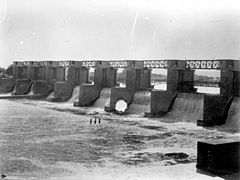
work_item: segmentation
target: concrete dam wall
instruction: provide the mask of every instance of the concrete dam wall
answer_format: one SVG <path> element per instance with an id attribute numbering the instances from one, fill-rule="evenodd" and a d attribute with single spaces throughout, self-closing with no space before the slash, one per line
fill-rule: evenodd
<path id="1" fill-rule="evenodd" d="M 235 60 L 227 59 L 229 60 L 220 59 L 218 60 L 146 60 L 136 61 L 132 60 L 116 61 L 27 61 L 19 62 L 15 61 L 13 67 L 13 77 L 6 79 L 0 79 L 0 93 L 6 93 L 6 98 L 10 97 L 9 93 L 11 92 L 11 97 L 26 98 L 40 98 L 57 102 L 66 102 L 75 106 L 90 106 L 104 109 L 109 112 L 117 112 L 115 108 L 117 102 L 122 99 L 127 106 L 127 112 L 135 114 L 144 114 L 149 117 L 164 117 L 167 119 L 182 121 L 193 122 L 199 121 L 198 125 L 206 126 L 209 125 L 220 125 L 226 122 L 230 123 L 233 119 L 234 123 L 239 114 L 233 113 L 238 106 L 238 102 L 240 82 L 240 62 Z M 211 83 L 218 86 L 220 90 L 219 95 L 197 94 L 194 83 L 194 73 L 196 69 L 219 70 L 221 75 L 219 81 L 214 83 L 202 82 L 196 82 L 201 86 L 212 87 Z M 166 91 L 154 90 L 151 81 L 151 74 L 153 68 L 159 68 L 166 69 L 167 73 L 166 86 Z M 126 87 L 117 87 L 117 68 L 124 68 Z M 94 68 L 94 75 L 91 77 L 95 83 L 89 85 L 90 68 Z"/>
<path id="2" fill-rule="evenodd" d="M 101 91 L 100 96 L 95 102 L 93 105 L 93 107 L 104 108 L 105 106 L 109 106 L 110 102 L 111 88 L 103 88 Z"/>
<path id="3" fill-rule="evenodd" d="M 198 94 L 182 93 L 178 93 L 171 110 L 167 114 L 165 117 L 167 118 L 174 119 L 178 121 L 195 122 L 198 120 L 203 118 L 203 114 L 204 98 L 204 94 Z"/>
<path id="4" fill-rule="evenodd" d="M 225 125 L 226 127 L 231 128 L 231 130 L 235 131 L 239 131 L 240 129 L 240 99 L 239 97 L 235 97 L 233 100 L 229 110 L 228 113 L 227 119 Z"/>
<path id="5" fill-rule="evenodd" d="M 149 91 L 138 91 L 134 94 L 132 102 L 129 107 L 128 110 L 129 113 L 138 114 L 149 112 L 150 112 L 151 98 L 151 92 Z"/>
<path id="6" fill-rule="evenodd" d="M 77 87 L 74 87 L 71 98 L 66 102 L 72 103 L 76 102 L 77 100 L 78 102 L 80 90 L 80 86 L 75 86 Z"/>

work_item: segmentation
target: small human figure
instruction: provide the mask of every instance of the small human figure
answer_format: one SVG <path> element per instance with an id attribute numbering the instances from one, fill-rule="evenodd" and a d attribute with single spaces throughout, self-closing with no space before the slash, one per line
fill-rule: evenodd
<path id="1" fill-rule="evenodd" d="M 92 117 L 90 120 L 90 124 L 92 124 Z"/>
<path id="2" fill-rule="evenodd" d="M 95 116 L 95 118 L 94 123 L 95 125 L 97 120 Z"/>
<path id="3" fill-rule="evenodd" d="M 101 119 L 99 117 L 99 125 L 101 123 Z"/>
<path id="4" fill-rule="evenodd" d="M 3 178 L 8 177 L 4 174 L 1 174 L 1 178 Z"/>

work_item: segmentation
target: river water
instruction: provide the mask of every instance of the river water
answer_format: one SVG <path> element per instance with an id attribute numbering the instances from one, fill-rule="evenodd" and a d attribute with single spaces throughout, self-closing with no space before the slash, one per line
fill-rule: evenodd
<path id="1" fill-rule="evenodd" d="M 196 146 L 198 140 L 211 139 L 221 139 L 239 137 L 238 132 L 230 132 L 226 129 L 221 131 L 216 128 L 207 128 L 197 127 L 195 123 L 181 121 L 173 123 L 169 123 L 162 119 L 153 119 L 141 118 L 133 115 L 129 116 L 121 116 L 105 113 L 86 113 L 91 112 L 91 108 L 79 110 L 77 114 L 75 109 L 71 109 L 72 104 L 68 103 L 52 103 L 44 101 L 30 100 L 25 100 L 24 99 L 11 101 L 7 100 L 0 100 L 0 160 L 1 173 L 6 174 L 9 179 L 99 179 L 146 179 L 146 177 L 150 179 L 192 179 L 196 178 L 207 179 L 212 179 L 212 177 L 196 173 Z M 68 111 L 63 110 L 69 107 Z M 92 124 L 89 123 L 92 118 Z"/>

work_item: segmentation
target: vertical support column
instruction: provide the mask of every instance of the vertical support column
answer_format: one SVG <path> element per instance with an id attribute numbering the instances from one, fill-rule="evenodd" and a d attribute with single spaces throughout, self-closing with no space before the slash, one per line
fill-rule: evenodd
<path id="1" fill-rule="evenodd" d="M 13 78 L 17 79 L 18 77 L 18 70 L 17 66 L 18 62 L 14 61 L 13 64 Z"/>
<path id="2" fill-rule="evenodd" d="M 220 85 L 220 94 L 223 95 L 232 95 L 233 93 L 233 83 L 234 75 L 233 71 L 221 70 Z"/>
<path id="3" fill-rule="evenodd" d="M 139 88 L 140 89 L 152 88 L 151 87 L 151 69 L 141 69 Z"/>
<path id="4" fill-rule="evenodd" d="M 78 82 L 76 81 L 77 84 L 81 84 L 89 82 L 88 81 L 89 76 L 88 78 L 89 70 L 87 68 L 83 67 L 82 66 L 79 70 L 79 81 Z"/>
<path id="5" fill-rule="evenodd" d="M 53 61 L 48 61 L 44 67 L 45 68 L 44 73 L 44 80 L 45 80 L 51 83 L 55 82 L 57 78 L 57 69 L 58 63 Z"/>
<path id="6" fill-rule="evenodd" d="M 96 86 L 98 88 L 111 87 L 116 86 L 117 82 L 116 83 L 116 78 L 117 70 L 109 67 L 109 63 L 107 62 L 101 62 L 101 64 L 96 67 L 95 66 L 94 77 L 94 86 Z"/>
<path id="7" fill-rule="evenodd" d="M 239 71 L 234 71 L 234 75 L 233 90 L 234 91 L 233 94 L 235 96 L 240 97 L 240 69 L 239 67 Z"/>
<path id="8" fill-rule="evenodd" d="M 167 72 L 167 91 L 178 91 L 179 87 L 179 70 L 173 69 L 168 69 Z"/>
<path id="9" fill-rule="evenodd" d="M 149 69 L 144 68 L 144 62 L 142 61 L 136 61 L 131 63 L 134 65 L 132 65 L 130 64 L 127 69 L 126 76 L 126 88 L 134 92 L 139 90 L 143 90 L 147 89 L 151 87 L 151 70 Z"/>
<path id="10" fill-rule="evenodd" d="M 233 96 L 239 96 L 239 70 L 240 64 L 238 61 L 230 60 L 220 60 L 221 64 L 220 68 L 221 72 L 220 79 L 220 95 L 214 95 L 216 96 L 210 95 L 205 95 L 204 100 L 204 113 L 203 120 L 198 120 L 198 125 L 205 126 L 209 126 L 220 125 L 225 124 L 225 123 L 229 109 L 233 100 Z"/>
<path id="11" fill-rule="evenodd" d="M 179 73 L 180 74 L 179 81 L 179 91 L 182 92 L 194 92 L 194 83 L 193 85 L 194 77 L 194 70 L 180 70 Z"/>
<path id="12" fill-rule="evenodd" d="M 24 67 L 25 69 L 27 68 L 23 66 L 25 65 L 24 64 L 23 62 L 14 62 L 13 67 L 13 78 L 17 79 L 26 78 L 26 73 L 24 77 Z"/>
<path id="13" fill-rule="evenodd" d="M 107 68 L 107 75 L 106 80 L 107 78 L 106 83 L 105 85 L 104 83 L 104 87 L 112 87 L 116 86 L 117 82 L 117 78 L 116 80 L 117 76 L 117 69 L 109 68 Z"/>
<path id="14" fill-rule="evenodd" d="M 36 61 L 29 61 L 31 62 L 26 62 L 27 68 L 27 78 L 31 80 L 38 80 L 39 69 L 40 67 L 40 63 Z"/>
<path id="15" fill-rule="evenodd" d="M 167 90 L 170 91 L 190 92 L 194 92 L 195 91 L 193 83 L 194 77 L 194 70 L 192 70 L 186 69 L 185 64 L 185 62 L 183 61 L 171 60 L 173 61 L 169 61 L 169 65 L 167 75 Z"/>
<path id="16" fill-rule="evenodd" d="M 57 75 L 56 80 L 59 81 L 64 81 L 65 79 L 65 68 L 63 67 L 58 67 L 57 70 Z"/>
<path id="17" fill-rule="evenodd" d="M 221 60 L 221 69 L 220 86 L 220 94 L 225 96 L 239 96 L 239 84 L 240 74 L 239 76 L 240 68 L 240 62 L 235 60 Z"/>
<path id="18" fill-rule="evenodd" d="M 104 69 L 99 67 L 96 67 L 94 71 L 94 85 L 96 88 L 100 88 L 101 89 L 103 87 L 104 81 L 106 79 L 106 75 L 105 76 L 105 79 L 102 77 L 104 77 L 104 73 L 106 74 L 106 70 L 104 67 Z"/>
<path id="19" fill-rule="evenodd" d="M 140 75 L 137 71 L 136 69 L 132 68 L 127 68 L 126 73 L 126 87 L 129 91 L 133 91 L 134 92 L 137 88 L 138 84 L 139 84 Z M 138 77 L 139 79 L 137 79 Z"/>

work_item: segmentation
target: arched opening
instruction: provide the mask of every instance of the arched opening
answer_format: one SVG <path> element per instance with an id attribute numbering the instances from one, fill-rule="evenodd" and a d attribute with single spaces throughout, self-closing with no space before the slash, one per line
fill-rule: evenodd
<path id="1" fill-rule="evenodd" d="M 167 90 L 167 69 L 157 68 L 155 69 L 153 69 L 151 75 L 151 86 L 152 84 L 153 89 L 158 90 Z"/>
<path id="2" fill-rule="evenodd" d="M 88 75 L 88 84 L 90 84 L 94 85 L 94 78 L 95 68 L 89 68 Z"/>
<path id="3" fill-rule="evenodd" d="M 198 93 L 219 94 L 220 94 L 220 89 L 219 85 L 220 81 L 220 70 L 195 70 L 194 77 L 194 88 L 196 88 Z"/>
<path id="4" fill-rule="evenodd" d="M 117 86 L 122 87 L 126 87 L 126 69 L 124 68 L 118 68 L 117 71 L 117 79 L 116 77 L 117 82 Z"/>

